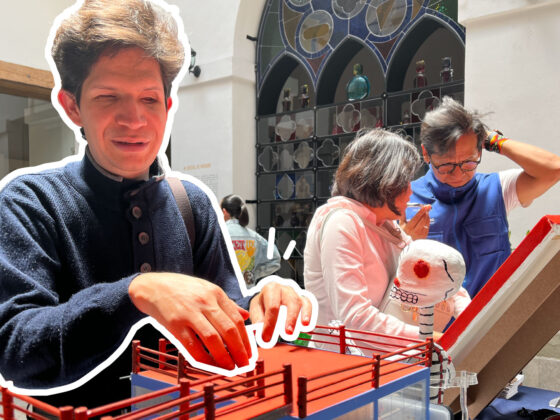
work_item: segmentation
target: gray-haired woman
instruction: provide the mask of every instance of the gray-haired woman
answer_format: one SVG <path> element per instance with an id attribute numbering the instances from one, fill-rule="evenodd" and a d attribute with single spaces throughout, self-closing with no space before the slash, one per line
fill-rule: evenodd
<path id="1" fill-rule="evenodd" d="M 405 323 L 390 315 L 385 314 L 378 309 L 389 284 L 395 277 L 399 253 L 411 239 L 399 229 L 396 221 L 405 210 L 411 192 L 410 183 L 421 164 L 420 156 L 414 146 L 396 134 L 388 131 L 376 129 L 360 135 L 349 145 L 336 174 L 331 198 L 316 211 L 309 227 L 307 241 L 304 253 L 304 268 L 305 288 L 315 294 L 319 304 L 318 325 L 341 323 L 348 328 L 409 338 L 418 338 L 418 327 Z"/>

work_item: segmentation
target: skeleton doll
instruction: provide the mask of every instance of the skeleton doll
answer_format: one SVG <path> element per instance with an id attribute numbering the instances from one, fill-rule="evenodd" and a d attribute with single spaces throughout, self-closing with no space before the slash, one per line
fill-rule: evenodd
<path id="1" fill-rule="evenodd" d="M 419 324 L 419 338 L 423 340 L 433 336 L 434 316 L 434 306 L 441 302 L 449 302 L 453 306 L 453 296 L 460 290 L 466 271 L 463 257 L 456 249 L 444 244 L 433 240 L 424 239 L 413 241 L 401 253 L 394 284 L 389 286 L 379 310 L 412 324 Z M 440 365 L 440 355 L 435 355 L 431 375 L 441 377 L 442 371 L 445 367 Z M 436 399 L 440 390 L 432 388 L 431 397 Z M 448 321 L 444 319 L 443 326 Z"/>

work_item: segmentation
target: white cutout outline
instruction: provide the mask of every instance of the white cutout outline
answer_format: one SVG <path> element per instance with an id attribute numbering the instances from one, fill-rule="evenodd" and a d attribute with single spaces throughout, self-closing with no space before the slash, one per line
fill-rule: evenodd
<path id="1" fill-rule="evenodd" d="M 129 348 L 134 335 L 141 327 L 150 324 L 160 331 L 167 339 L 175 345 L 189 363 L 195 367 L 214 373 L 229 376 L 234 376 L 255 369 L 258 352 L 256 344 L 263 348 L 272 348 L 280 337 L 287 341 L 295 341 L 301 332 L 309 332 L 315 328 L 318 315 L 318 303 L 314 295 L 300 287 L 294 280 L 281 278 L 277 276 L 269 276 L 263 279 L 248 291 L 238 264 L 232 262 L 237 261 L 230 236 L 217 199 L 212 191 L 201 181 L 191 175 L 171 170 L 165 151 L 169 142 L 173 121 L 179 102 L 177 93 L 180 82 L 189 69 L 190 47 L 178 6 L 168 4 L 161 0 L 149 0 L 154 4 L 168 12 L 176 22 L 179 39 L 185 48 L 185 62 L 171 85 L 170 94 L 172 105 L 168 112 L 165 130 L 158 156 L 158 161 L 164 173 L 192 183 L 199 187 L 208 197 L 216 214 L 232 265 L 243 296 L 253 296 L 272 280 L 292 288 L 300 296 L 305 296 L 312 304 L 312 314 L 308 326 L 302 325 L 300 312 L 293 334 L 287 334 L 284 327 L 287 311 L 285 305 L 281 306 L 273 334 L 270 342 L 265 342 L 262 338 L 263 321 L 246 327 L 252 351 L 252 355 L 247 366 L 235 368 L 231 371 L 196 361 L 190 354 L 170 332 L 152 317 L 147 316 L 133 325 L 117 349 L 105 360 L 79 379 L 70 383 L 50 388 L 38 389 L 20 388 L 11 381 L 4 378 L 0 371 L 0 385 L 17 394 L 31 396 L 46 396 L 70 391 L 83 385 L 109 366 L 125 351 Z M 45 47 L 44 53 L 55 82 L 54 87 L 51 92 L 51 102 L 66 125 L 74 131 L 79 146 L 76 154 L 64 158 L 57 162 L 51 162 L 32 167 L 18 169 L 5 176 L 0 182 L 0 190 L 18 176 L 61 167 L 73 161 L 78 161 L 83 158 L 87 142 L 83 139 L 79 128 L 70 119 L 56 98 L 61 88 L 61 79 L 51 54 L 51 50 L 56 32 L 62 21 L 82 7 L 84 0 L 76 0 L 75 4 L 67 8 L 54 19 Z"/>
<path id="2" fill-rule="evenodd" d="M 283 255 L 283 259 L 286 260 L 288 260 L 291 256 L 292 253 L 295 248 L 296 244 L 296 242 L 295 240 L 291 240 L 288 244 L 285 251 Z"/>
<path id="3" fill-rule="evenodd" d="M 274 249 L 275 243 L 274 245 L 275 239 L 275 234 L 276 230 L 274 227 L 270 227 L 269 230 L 268 234 L 267 253 L 267 258 L 269 259 L 273 259 Z"/>

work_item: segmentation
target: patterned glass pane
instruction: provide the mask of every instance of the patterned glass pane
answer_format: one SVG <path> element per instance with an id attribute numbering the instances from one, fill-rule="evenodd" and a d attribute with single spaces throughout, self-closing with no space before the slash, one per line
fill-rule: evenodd
<path id="1" fill-rule="evenodd" d="M 304 169 L 310 166 L 313 162 L 314 152 L 311 143 L 307 142 L 302 142 L 298 145 L 297 145 L 293 155 L 294 162 L 295 162 L 298 168 Z"/>
<path id="2" fill-rule="evenodd" d="M 336 171 L 334 169 L 330 170 L 317 170 L 317 196 L 321 198 L 327 198 L 331 196 L 331 189 L 334 178 L 333 178 Z"/>
<path id="3" fill-rule="evenodd" d="M 319 10 L 313 12 L 306 17 L 302 23 L 299 35 L 299 40 L 302 47 L 307 53 L 312 54 L 318 53 L 326 47 L 330 40 L 333 30 L 333 20 L 330 14 L 323 10 Z"/>
<path id="4" fill-rule="evenodd" d="M 257 180 L 257 189 L 258 195 L 260 200 L 272 200 L 276 198 L 275 194 L 276 192 L 276 175 L 260 175 Z"/>

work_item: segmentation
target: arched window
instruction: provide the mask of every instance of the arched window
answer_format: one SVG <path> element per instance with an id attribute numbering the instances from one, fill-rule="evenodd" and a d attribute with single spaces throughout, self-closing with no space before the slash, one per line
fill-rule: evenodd
<path id="1" fill-rule="evenodd" d="M 257 229 L 266 236 L 270 227 L 276 227 L 276 243 L 282 254 L 292 240 L 296 243 L 291 258 L 283 262 L 280 274 L 303 283 L 303 253 L 306 231 L 315 209 L 329 198 L 334 174 L 345 148 L 354 139 L 356 131 L 366 128 L 383 127 L 398 131 L 419 147 L 419 127 L 426 110 L 435 107 L 443 96 L 449 95 L 462 101 L 464 72 L 464 29 L 456 22 L 457 0 L 269 0 L 264 7 L 257 43 Z"/>

